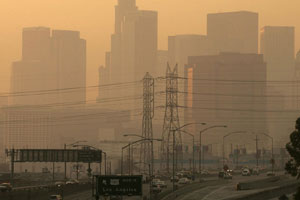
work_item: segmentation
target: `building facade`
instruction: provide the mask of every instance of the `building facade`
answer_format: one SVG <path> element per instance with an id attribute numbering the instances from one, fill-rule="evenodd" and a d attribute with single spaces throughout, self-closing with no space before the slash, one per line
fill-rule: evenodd
<path id="1" fill-rule="evenodd" d="M 208 39 L 212 41 L 215 47 L 218 52 L 225 52 L 248 53 L 258 53 L 258 13 L 256 13 L 245 11 L 241 11 L 237 12 L 215 13 L 207 14 L 207 35 Z"/>

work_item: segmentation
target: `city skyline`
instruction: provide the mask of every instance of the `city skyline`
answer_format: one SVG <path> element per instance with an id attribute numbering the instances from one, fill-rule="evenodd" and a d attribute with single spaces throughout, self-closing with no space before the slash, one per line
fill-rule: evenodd
<path id="1" fill-rule="evenodd" d="M 9 78 L 11 62 L 19 58 L 21 50 L 19 45 L 21 40 L 20 34 L 23 27 L 38 26 L 47 26 L 56 29 L 76 30 L 81 32 L 82 37 L 87 40 L 87 47 L 88 51 L 87 56 L 87 85 L 96 85 L 98 81 L 97 71 L 99 66 L 105 64 L 105 59 L 104 52 L 109 51 L 110 42 L 108 39 L 114 28 L 114 7 L 118 1 L 110 1 L 106 0 L 100 1 L 93 1 L 88 4 L 86 10 L 82 9 L 83 1 L 72 2 L 73 8 L 69 7 L 67 12 L 63 13 L 64 8 L 68 5 L 68 1 L 63 2 L 53 1 L 40 4 L 33 0 L 29 0 L 25 2 L 20 2 L 19 6 L 15 6 L 14 2 L 4 0 L 0 12 L 4 19 L 11 15 L 11 21 L 9 24 L 5 21 L 0 32 L 2 47 L 0 47 L 0 53 L 1 77 L 5 84 L 0 85 L 0 91 L 7 92 L 9 89 Z M 141 1 L 137 0 L 138 9 L 154 10 L 158 12 L 158 46 L 160 50 L 167 49 L 168 36 L 180 34 L 197 34 L 206 35 L 206 22 L 207 14 L 211 13 L 228 12 L 244 10 L 259 13 L 259 29 L 266 25 L 275 26 L 295 26 L 296 30 L 296 34 L 295 53 L 300 47 L 297 38 L 300 38 L 297 28 L 300 24 L 296 19 L 298 15 L 296 7 L 300 4 L 298 0 L 289 1 L 289 5 L 285 5 L 283 1 L 272 2 L 272 5 L 281 9 L 274 13 L 268 6 L 270 1 L 251 3 L 252 1 L 241 2 L 234 0 L 223 2 L 207 1 L 192 1 L 188 4 L 184 4 L 180 1 L 162 1 L 153 0 L 149 1 Z M 23 12 L 22 7 L 27 7 L 33 12 L 29 15 Z M 178 27 L 167 22 L 172 19 L 176 20 Z M 186 17 L 179 19 L 181 17 L 177 13 L 186 15 Z M 96 98 L 97 94 L 92 94 L 92 98 Z M 289 8 L 290 12 L 284 12 Z M 166 7 L 170 4 L 170 8 Z M 55 12 L 55 16 L 51 15 Z M 48 12 L 41 12 L 43 10 Z M 99 10 L 103 11 L 98 13 Z"/>

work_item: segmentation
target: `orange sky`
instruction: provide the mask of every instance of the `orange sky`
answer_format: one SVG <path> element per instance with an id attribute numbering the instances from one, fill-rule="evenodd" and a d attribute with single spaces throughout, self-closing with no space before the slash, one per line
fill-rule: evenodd
<path id="1" fill-rule="evenodd" d="M 9 88 L 10 68 L 11 62 L 20 59 L 21 55 L 21 33 L 23 27 L 32 26 L 46 26 L 55 29 L 59 29 L 80 30 L 82 38 L 87 39 L 88 79 L 87 85 L 92 85 L 97 84 L 98 79 L 97 72 L 97 67 L 104 63 L 104 52 L 110 49 L 110 35 L 113 31 L 114 19 L 114 7 L 118 0 L 0 0 L 0 77 L 1 81 L 0 88 L 0 92 L 7 92 Z M 260 27 L 267 25 L 284 25 L 296 27 L 296 51 L 300 48 L 298 27 L 300 27 L 300 0 L 137 0 L 137 4 L 140 9 L 158 10 L 159 16 L 159 49 L 167 49 L 167 35 L 190 33 L 206 34 L 206 13 L 245 10 L 258 12 L 260 16 Z"/>

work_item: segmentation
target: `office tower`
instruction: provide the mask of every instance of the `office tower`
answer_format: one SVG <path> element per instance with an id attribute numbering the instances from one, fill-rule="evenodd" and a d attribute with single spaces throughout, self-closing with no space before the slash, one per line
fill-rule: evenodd
<path id="1" fill-rule="evenodd" d="M 256 13 L 245 11 L 236 12 L 216 13 L 207 15 L 207 35 L 209 39 L 214 43 L 214 47 L 220 52 L 228 52 L 251 53 L 258 53 L 258 13 Z"/>
<path id="2" fill-rule="evenodd" d="M 156 63 L 157 45 L 157 12 L 140 10 L 139 11 L 128 13 L 125 17 L 125 21 L 122 34 L 122 70 L 123 81 L 125 78 L 125 82 L 130 81 L 137 81 L 142 80 L 146 72 L 148 72 L 152 75 L 154 75 Z"/>
<path id="3" fill-rule="evenodd" d="M 154 75 L 155 71 L 157 51 L 157 12 L 152 11 L 140 10 L 136 7 L 135 0 L 124 0 L 126 1 L 119 0 L 118 4 L 115 8 L 115 31 L 111 38 L 111 44 L 110 57 L 104 68 L 109 68 L 110 78 L 109 83 L 116 83 L 137 81 L 142 80 L 146 72 L 148 72 L 152 75 Z M 127 95 L 134 95 L 141 90 L 137 88 L 122 91 Z M 110 96 L 120 96 L 120 92 L 115 93 L 111 91 Z"/>
<path id="4" fill-rule="evenodd" d="M 184 67 L 187 63 L 189 55 L 190 56 L 194 56 L 211 55 L 216 53 L 213 48 L 211 43 L 208 39 L 207 36 L 201 35 L 176 35 L 174 36 L 169 36 L 168 39 L 169 65 L 173 66 L 177 64 L 178 64 L 178 68 L 179 76 L 182 77 L 184 76 Z"/>
<path id="5" fill-rule="evenodd" d="M 155 71 L 156 76 L 160 77 L 164 77 L 166 73 L 167 65 L 167 64 L 169 61 L 169 52 L 166 50 L 158 50 L 157 53 L 157 62 Z"/>
<path id="6" fill-rule="evenodd" d="M 73 31 L 68 31 L 54 30 L 51 37 L 49 28 L 41 27 L 34 27 L 32 28 L 23 28 L 23 35 L 22 60 L 13 63 L 11 73 L 11 93 L 18 93 L 27 92 L 27 95 L 12 95 L 10 98 L 10 104 L 27 105 L 34 105 L 55 103 L 76 102 L 85 102 L 86 70 L 86 53 L 85 40 L 81 39 L 79 32 Z M 63 90 L 61 90 L 67 88 L 78 88 L 68 93 Z M 47 90 L 46 94 L 40 95 L 33 95 L 33 93 L 40 92 L 44 92 Z"/>
<path id="7" fill-rule="evenodd" d="M 296 93 L 295 93 L 297 97 L 296 100 L 296 105 L 297 111 L 300 107 L 300 50 L 299 50 L 296 56 L 295 63 L 295 78 L 296 86 L 295 84 L 296 88 L 294 89 L 296 89 Z"/>
<path id="8" fill-rule="evenodd" d="M 196 56 L 188 58 L 188 64 L 185 68 L 185 77 L 187 77 L 185 88 L 187 95 L 185 95 L 185 119 L 186 122 L 206 122 L 211 125 L 218 125 L 223 124 L 229 127 L 226 131 L 230 132 L 230 127 L 234 127 L 234 130 L 242 130 L 251 131 L 266 130 L 267 126 L 266 121 L 266 100 L 265 96 L 266 90 L 266 64 L 263 60 L 263 56 L 258 54 L 222 53 L 218 55 L 204 56 Z M 219 135 L 210 133 L 212 142 L 221 136 Z M 206 136 L 207 140 L 210 137 Z"/>
<path id="9" fill-rule="evenodd" d="M 50 59 L 50 28 L 44 27 L 29 27 L 23 29 L 22 38 L 22 60 L 25 61 L 30 61 L 34 60 L 45 61 Z"/>
<path id="10" fill-rule="evenodd" d="M 80 33 L 77 31 L 53 30 L 51 39 L 52 45 L 52 53 L 54 65 L 57 71 L 57 89 L 70 88 L 78 88 L 73 92 L 59 92 L 59 102 L 85 102 L 86 98 L 86 41 L 80 38 Z"/>
<path id="11" fill-rule="evenodd" d="M 294 33 L 294 27 L 285 27 L 271 26 L 267 26 L 262 28 L 260 33 L 261 37 L 260 51 L 264 56 L 264 60 L 267 64 L 267 80 L 269 81 L 269 85 L 274 84 L 270 81 L 294 81 L 295 66 L 295 62 L 294 58 L 295 54 L 295 49 L 294 42 L 295 44 Z M 286 97 L 294 94 L 294 89 L 292 84 L 276 84 L 276 90 L 280 92 L 284 96 L 285 106 L 286 109 L 292 109 L 295 103 L 292 98 Z"/>

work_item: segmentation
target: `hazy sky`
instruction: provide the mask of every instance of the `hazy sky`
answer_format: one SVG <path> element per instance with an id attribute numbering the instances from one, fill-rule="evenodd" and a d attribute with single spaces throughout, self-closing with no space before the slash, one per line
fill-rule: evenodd
<path id="1" fill-rule="evenodd" d="M 104 63 L 104 52 L 110 49 L 110 36 L 113 31 L 114 21 L 114 7 L 118 0 L 0 0 L 0 77 L 1 81 L 0 88 L 0 92 L 8 91 L 9 85 L 11 61 L 18 61 L 21 57 L 21 35 L 23 27 L 34 26 L 45 26 L 55 29 L 77 30 L 81 32 L 81 37 L 87 40 L 87 57 L 88 85 L 92 85 L 97 84 L 98 78 L 97 70 L 98 66 Z M 167 35 L 191 33 L 206 34 L 206 13 L 245 10 L 259 12 L 260 28 L 266 25 L 284 25 L 296 27 L 296 52 L 300 47 L 300 32 L 297 31 L 300 26 L 300 0 L 137 0 L 137 4 L 140 9 L 157 10 L 159 14 L 159 49 L 167 49 Z"/>

